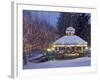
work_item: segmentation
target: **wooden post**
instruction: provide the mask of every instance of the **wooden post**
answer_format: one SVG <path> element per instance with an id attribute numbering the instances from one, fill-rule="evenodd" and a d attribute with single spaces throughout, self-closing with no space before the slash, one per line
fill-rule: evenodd
<path id="1" fill-rule="evenodd" d="M 76 45 L 74 48 L 74 52 L 76 52 Z"/>
<path id="2" fill-rule="evenodd" d="M 59 47 L 57 47 L 57 51 L 59 51 Z"/>
<path id="3" fill-rule="evenodd" d="M 83 47 L 81 47 L 82 52 L 83 54 Z"/>
<path id="4" fill-rule="evenodd" d="M 66 52 L 67 48 L 66 50 L 67 47 L 65 47 L 65 54 L 67 51 Z"/>

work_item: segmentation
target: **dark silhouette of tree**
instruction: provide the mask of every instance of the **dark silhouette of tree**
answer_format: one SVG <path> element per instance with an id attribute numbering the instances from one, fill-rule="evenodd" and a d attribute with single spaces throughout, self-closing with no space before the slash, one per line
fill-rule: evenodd
<path id="1" fill-rule="evenodd" d="M 87 13 L 76 13 L 66 12 L 68 13 L 64 12 L 61 12 L 60 14 L 60 18 L 59 16 L 57 26 L 59 33 L 60 37 L 64 35 L 65 35 L 65 31 L 67 27 L 74 27 L 76 31 L 75 34 L 79 36 L 88 42 L 88 43 L 90 47 L 91 39 L 90 41 L 91 35 L 91 26 L 90 22 L 91 14 Z"/>
<path id="2" fill-rule="evenodd" d="M 91 37 L 91 26 L 90 21 L 91 15 L 89 14 L 83 13 L 81 14 L 80 14 L 77 20 L 78 25 L 74 28 L 76 28 L 76 35 L 80 36 L 82 38 L 87 41 L 89 46 L 91 46 L 91 39 L 90 41 Z"/>
<path id="3" fill-rule="evenodd" d="M 77 26 L 77 22 L 78 14 L 71 13 L 69 12 L 70 13 L 61 12 L 59 19 L 58 17 L 58 21 L 57 25 L 59 33 L 61 36 L 65 35 L 65 31 L 67 27 L 71 26 L 72 27 L 76 27 Z"/>

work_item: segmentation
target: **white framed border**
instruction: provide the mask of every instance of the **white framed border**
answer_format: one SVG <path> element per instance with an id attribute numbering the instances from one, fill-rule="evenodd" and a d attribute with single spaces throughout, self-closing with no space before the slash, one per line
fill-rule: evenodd
<path id="1" fill-rule="evenodd" d="M 70 5 L 72 6 L 70 6 L 49 5 L 38 4 L 26 3 L 13 2 L 12 5 L 12 17 L 13 15 L 12 20 L 12 66 L 11 64 L 12 68 L 12 69 L 11 73 L 12 77 L 16 78 L 17 77 L 41 77 L 58 75 L 59 77 L 59 75 L 72 74 L 83 73 L 87 73 L 96 72 L 97 61 L 96 60 L 96 50 L 95 37 L 96 31 L 94 31 L 97 25 L 96 24 L 96 8 L 92 7 L 85 7 L 83 6 L 79 7 Z M 82 13 L 80 12 L 85 13 L 91 13 L 91 66 L 89 67 L 71 67 L 61 68 L 57 68 L 41 69 L 37 69 L 23 70 L 22 58 L 23 48 L 23 41 L 22 43 L 23 37 L 22 35 L 23 31 L 23 13 L 22 15 L 23 9 L 30 10 L 36 10 L 47 11 L 51 11 L 68 12 L 77 12 Z"/>

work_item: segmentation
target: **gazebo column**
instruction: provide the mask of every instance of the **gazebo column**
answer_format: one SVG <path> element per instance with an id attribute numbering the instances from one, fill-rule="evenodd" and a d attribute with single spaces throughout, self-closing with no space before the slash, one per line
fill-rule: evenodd
<path id="1" fill-rule="evenodd" d="M 67 51 L 67 45 L 65 48 L 65 54 Z"/>
<path id="2" fill-rule="evenodd" d="M 74 52 L 76 52 L 76 46 L 74 46 Z"/>
<path id="3" fill-rule="evenodd" d="M 81 50 L 83 54 L 83 49 L 84 51 L 83 47 L 84 46 L 81 46 Z"/>
<path id="4" fill-rule="evenodd" d="M 59 51 L 59 47 L 57 47 L 57 51 Z"/>
<path id="5" fill-rule="evenodd" d="M 85 45 L 85 49 L 88 49 L 87 45 L 86 47 Z"/>

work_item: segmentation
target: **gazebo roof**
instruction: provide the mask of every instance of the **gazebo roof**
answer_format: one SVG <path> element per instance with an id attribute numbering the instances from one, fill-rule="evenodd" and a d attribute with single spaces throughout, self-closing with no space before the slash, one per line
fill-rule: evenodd
<path id="1" fill-rule="evenodd" d="M 71 35 L 73 36 L 64 36 L 60 38 L 53 43 L 55 45 L 74 45 L 78 44 L 83 45 L 87 45 L 87 42 L 81 38 L 75 35 Z"/>

